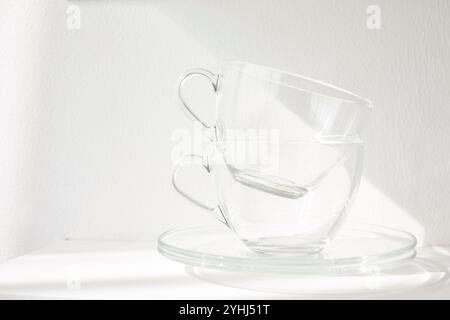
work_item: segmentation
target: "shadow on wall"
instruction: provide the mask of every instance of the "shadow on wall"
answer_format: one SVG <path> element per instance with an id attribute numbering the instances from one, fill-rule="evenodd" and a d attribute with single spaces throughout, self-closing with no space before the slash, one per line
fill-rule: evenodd
<path id="1" fill-rule="evenodd" d="M 375 106 L 370 125 L 366 133 L 367 150 L 364 175 L 368 180 L 404 210 L 425 229 L 427 243 L 450 244 L 450 237 L 447 233 L 450 227 L 450 144 L 448 124 L 450 117 L 449 99 L 450 65 L 448 58 L 450 51 L 450 19 L 450 3 L 445 0 L 429 1 L 421 0 L 376 1 L 381 9 L 381 30 L 369 30 L 366 24 L 369 1 L 351 0 L 344 1 L 310 0 L 283 2 L 282 6 L 275 1 L 156 1 L 153 5 L 162 13 L 171 19 L 200 42 L 221 60 L 237 59 L 272 66 L 317 78 L 351 90 L 371 99 Z M 384 217 L 389 218 L 390 213 L 386 212 Z"/>

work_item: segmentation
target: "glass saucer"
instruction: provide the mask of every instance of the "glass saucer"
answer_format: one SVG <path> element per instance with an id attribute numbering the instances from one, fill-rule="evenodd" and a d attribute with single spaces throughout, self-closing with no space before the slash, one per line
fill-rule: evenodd
<path id="1" fill-rule="evenodd" d="M 190 266 L 227 270 L 258 272 L 312 274 L 324 274 L 342 275 L 360 273 L 365 274 L 396 266 L 415 257 L 416 238 L 411 234 L 407 232 L 380 226 L 364 224 L 347 224 L 321 253 L 309 256 L 279 256 L 263 256 L 248 249 L 232 231 L 221 225 L 197 226 L 178 228 L 163 233 L 158 240 L 158 250 L 166 257 Z"/>
<path id="2" fill-rule="evenodd" d="M 284 294 L 297 296 L 339 299 L 355 298 L 359 299 L 372 298 L 376 295 L 382 298 L 404 297 L 405 294 L 419 294 L 423 289 L 433 287 L 448 280 L 448 272 L 446 267 L 429 260 L 416 257 L 399 265 L 367 274 L 351 274 L 337 276 L 333 274 L 306 274 L 284 273 L 270 273 L 212 269 L 195 266 L 186 266 L 187 273 L 194 277 L 204 281 L 230 287 L 274 294 Z"/>

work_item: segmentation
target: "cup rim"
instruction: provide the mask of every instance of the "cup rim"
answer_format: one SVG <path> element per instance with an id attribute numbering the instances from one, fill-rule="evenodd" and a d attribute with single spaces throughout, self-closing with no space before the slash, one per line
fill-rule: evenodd
<path id="1" fill-rule="evenodd" d="M 369 100 L 360 96 L 350 91 L 328 83 L 310 77 L 304 76 L 291 72 L 271 67 L 256 64 L 238 60 L 232 60 L 223 63 L 223 67 L 243 66 L 245 65 L 249 66 L 258 70 L 264 70 L 273 73 L 283 74 L 300 80 L 309 82 L 341 93 L 353 98 L 352 100 L 342 98 L 335 96 L 317 92 L 310 90 L 305 89 L 299 86 L 278 82 L 270 79 L 262 78 L 267 81 L 275 83 L 279 85 L 287 87 L 312 95 L 324 97 L 332 99 L 351 104 L 361 104 L 368 108 L 369 110 L 373 109 L 373 103 Z M 256 77 L 258 77 L 258 75 L 253 74 L 240 70 L 239 72 Z"/>

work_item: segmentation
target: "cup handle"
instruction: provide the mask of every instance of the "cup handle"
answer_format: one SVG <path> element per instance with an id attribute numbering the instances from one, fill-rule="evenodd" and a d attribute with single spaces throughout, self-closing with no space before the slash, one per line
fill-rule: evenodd
<path id="1" fill-rule="evenodd" d="M 183 74 L 180 78 L 178 84 L 178 96 L 181 103 L 182 108 L 189 117 L 196 122 L 200 123 L 206 130 L 212 128 L 199 118 L 187 103 L 184 98 L 182 92 L 182 88 L 185 83 L 190 77 L 197 76 L 201 76 L 206 77 L 210 81 L 215 92 L 217 93 L 219 76 L 205 69 L 190 69 Z"/>
<path id="2" fill-rule="evenodd" d="M 219 205 L 212 206 L 205 204 L 191 196 L 180 188 L 179 184 L 177 182 L 177 177 L 179 172 L 185 165 L 201 163 L 208 173 L 210 173 L 211 169 L 208 159 L 199 155 L 191 154 L 183 156 L 176 166 L 173 172 L 172 177 L 172 184 L 176 191 L 184 197 L 189 200 L 193 203 L 202 208 L 215 214 L 216 218 L 227 226 L 229 225 L 222 210 Z"/>

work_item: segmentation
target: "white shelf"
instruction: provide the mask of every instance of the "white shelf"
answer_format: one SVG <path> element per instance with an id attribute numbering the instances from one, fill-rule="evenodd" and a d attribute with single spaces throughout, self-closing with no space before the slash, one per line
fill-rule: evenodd
<path id="1" fill-rule="evenodd" d="M 236 299 L 336 298 L 437 299 L 450 299 L 450 281 L 445 279 L 431 286 L 423 286 L 401 291 L 402 286 L 409 278 L 401 274 L 391 275 L 392 281 L 399 283 L 399 290 L 360 295 L 350 294 L 331 296 L 312 295 L 314 296 L 292 296 L 227 287 L 199 280 L 186 272 L 185 267 L 162 256 L 156 251 L 154 243 L 113 241 L 62 241 L 30 254 L 8 261 L 0 266 L 0 298 L 5 299 L 40 298 L 73 299 Z M 419 250 L 419 258 L 435 262 L 450 271 L 450 247 L 429 247 Z M 428 277 L 427 270 L 423 270 L 419 277 Z"/>

